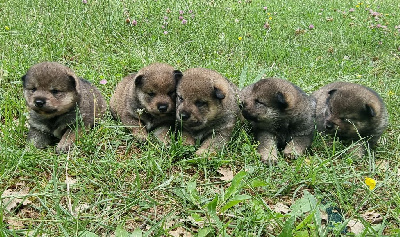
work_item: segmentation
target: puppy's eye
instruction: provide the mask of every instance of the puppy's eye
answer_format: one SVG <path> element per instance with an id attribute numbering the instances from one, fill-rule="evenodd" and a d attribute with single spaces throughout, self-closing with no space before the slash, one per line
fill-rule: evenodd
<path id="1" fill-rule="evenodd" d="M 264 103 L 257 99 L 255 99 L 255 103 L 259 105 L 266 105 Z"/>
<path id="2" fill-rule="evenodd" d="M 31 88 L 30 91 L 32 92 L 34 92 L 38 89 L 36 88 Z"/>
<path id="3" fill-rule="evenodd" d="M 200 107 L 199 108 L 207 105 L 207 102 L 203 101 L 196 101 L 195 103 L 196 107 Z"/>
<path id="4" fill-rule="evenodd" d="M 146 93 L 151 97 L 154 97 L 155 95 L 155 93 L 153 92 L 148 92 L 150 93 Z"/>
<path id="5" fill-rule="evenodd" d="M 50 92 L 53 94 L 58 94 L 60 91 L 56 89 L 52 89 Z"/>

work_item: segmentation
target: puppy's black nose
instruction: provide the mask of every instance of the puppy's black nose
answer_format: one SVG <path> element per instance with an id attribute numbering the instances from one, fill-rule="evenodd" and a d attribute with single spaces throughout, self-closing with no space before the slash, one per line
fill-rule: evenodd
<path id="1" fill-rule="evenodd" d="M 191 115 L 190 114 L 190 113 L 185 112 L 181 112 L 180 114 L 181 120 L 185 121 L 189 119 Z"/>
<path id="2" fill-rule="evenodd" d="M 158 104 L 157 106 L 158 110 L 162 113 L 165 113 L 166 112 L 168 108 L 168 104 Z"/>
<path id="3" fill-rule="evenodd" d="M 46 102 L 44 101 L 46 100 L 40 99 L 36 99 L 34 102 L 36 107 L 39 107 L 40 108 L 44 106 Z"/>
<path id="4" fill-rule="evenodd" d="M 334 128 L 334 124 L 332 122 L 328 121 L 326 121 L 325 126 L 326 129 L 328 130 L 332 130 Z"/>

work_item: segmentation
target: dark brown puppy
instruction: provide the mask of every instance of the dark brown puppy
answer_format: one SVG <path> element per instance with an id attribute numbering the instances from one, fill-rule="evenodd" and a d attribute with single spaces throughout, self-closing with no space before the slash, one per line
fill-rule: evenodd
<path id="1" fill-rule="evenodd" d="M 368 141 L 367 143 L 361 143 L 356 154 L 361 158 L 365 153 L 365 145 L 369 145 L 372 149 L 388 125 L 388 114 L 384 102 L 376 92 L 369 88 L 358 84 L 346 82 L 335 82 L 324 86 L 312 94 L 317 100 L 316 115 L 316 121 L 318 130 L 338 137 L 346 142 L 358 141 L 362 138 Z"/>
<path id="2" fill-rule="evenodd" d="M 30 114 L 29 122 L 30 126 L 28 138 L 37 148 L 43 148 L 58 142 L 56 149 L 57 152 L 66 152 L 73 145 L 75 138 L 75 133 L 73 129 L 76 122 L 77 114 L 78 110 L 84 125 L 91 128 L 95 123 L 95 119 L 102 116 L 106 112 L 107 105 L 103 97 L 96 87 L 92 85 L 87 81 L 76 76 L 74 72 L 69 68 L 56 62 L 42 62 L 31 67 L 22 78 L 23 84 L 24 95 Z"/>
<path id="3" fill-rule="evenodd" d="M 277 160 L 278 151 L 282 150 L 285 157 L 294 157 L 303 154 L 307 148 L 311 145 L 314 137 L 315 101 L 298 87 L 286 80 L 275 78 L 270 78 L 261 80 L 244 88 L 241 92 L 242 108 L 242 113 L 245 118 L 251 122 L 256 140 L 260 142 L 258 148 L 262 161 L 266 162 L 275 163 Z"/>
<path id="4" fill-rule="evenodd" d="M 141 69 L 136 73 L 127 76 L 118 84 L 110 102 L 110 109 L 114 117 L 120 119 L 123 124 L 129 127 L 133 134 L 138 140 L 143 141 L 147 138 L 148 132 L 153 131 L 156 136 L 162 141 L 166 141 L 166 135 L 175 122 L 176 83 L 182 77 L 182 73 L 171 66 L 167 64 L 159 63 L 155 63 Z"/>
<path id="5" fill-rule="evenodd" d="M 183 130 L 182 135 L 188 144 L 194 144 L 197 139 L 202 144 L 195 154 L 200 155 L 207 151 L 212 152 L 223 147 L 229 141 L 239 113 L 238 98 L 238 90 L 236 86 L 218 73 L 212 70 L 201 68 L 193 68 L 185 71 L 182 78 L 179 82 L 177 88 L 177 105 L 176 118 L 178 121 L 178 126 L 182 126 Z"/>

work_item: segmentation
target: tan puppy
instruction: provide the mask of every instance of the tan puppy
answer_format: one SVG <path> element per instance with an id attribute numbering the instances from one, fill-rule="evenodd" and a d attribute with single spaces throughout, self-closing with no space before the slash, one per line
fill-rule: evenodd
<path id="1" fill-rule="evenodd" d="M 244 88 L 241 92 L 242 108 L 242 113 L 245 118 L 251 122 L 256 140 L 260 142 L 258 148 L 262 161 L 273 163 L 277 162 L 278 151 L 283 150 L 284 157 L 294 157 L 304 154 L 305 150 L 312 145 L 314 134 L 315 101 L 298 87 L 286 80 L 275 78 L 270 78 L 261 80 Z"/>
<path id="2" fill-rule="evenodd" d="M 362 138 L 368 141 L 366 144 L 362 144 L 358 150 L 357 155 L 361 158 L 365 153 L 365 145 L 369 145 L 372 149 L 388 125 L 388 114 L 384 102 L 376 92 L 369 88 L 358 84 L 346 82 L 335 82 L 324 86 L 312 94 L 317 99 L 316 119 L 317 125 L 317 129 L 328 134 L 335 135 L 341 139 L 348 142 L 358 141 Z"/>
<path id="3" fill-rule="evenodd" d="M 139 141 L 143 141 L 147 138 L 148 132 L 153 131 L 156 136 L 162 141 L 166 141 L 166 136 L 170 128 L 174 125 L 175 119 L 176 83 L 182 77 L 182 73 L 171 66 L 167 64 L 159 63 L 155 63 L 143 68 L 136 73 L 127 76 L 118 84 L 110 102 L 110 108 L 113 116 L 120 119 L 122 123 L 130 128 L 133 134 Z"/>
<path id="4" fill-rule="evenodd" d="M 178 126 L 183 128 L 182 135 L 188 144 L 194 144 L 196 140 L 202 144 L 195 154 L 199 155 L 208 151 L 213 152 L 222 147 L 229 141 L 236 122 L 239 111 L 238 103 L 237 99 L 238 93 L 237 87 L 217 72 L 208 69 L 200 68 L 193 68 L 185 71 L 182 78 L 179 82 L 177 88 L 177 105 L 176 118 L 178 121 Z"/>
<path id="5" fill-rule="evenodd" d="M 69 68 L 56 62 L 42 62 L 31 67 L 22 78 L 24 95 L 30 113 L 29 126 L 28 141 L 32 142 L 38 148 L 42 148 L 59 142 L 56 148 L 56 152 L 66 152 L 73 145 L 75 138 L 75 133 L 73 129 L 76 123 L 77 113 L 79 111 L 84 125 L 91 128 L 95 122 L 95 118 L 102 116 L 105 112 L 107 105 L 101 93 L 92 85 L 87 81 L 76 76 L 74 72 Z"/>

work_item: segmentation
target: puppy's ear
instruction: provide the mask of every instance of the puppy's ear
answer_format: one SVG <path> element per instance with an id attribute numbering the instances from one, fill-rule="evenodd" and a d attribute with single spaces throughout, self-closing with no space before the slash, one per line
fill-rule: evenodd
<path id="1" fill-rule="evenodd" d="M 142 86 L 143 82 L 143 75 L 139 75 L 135 77 L 135 83 L 136 87 L 138 87 Z"/>
<path id="2" fill-rule="evenodd" d="M 375 117 L 376 115 L 376 113 L 373 107 L 367 104 L 366 103 L 365 107 L 367 115 L 371 117 Z"/>
<path id="3" fill-rule="evenodd" d="M 216 98 L 221 100 L 225 98 L 225 95 L 222 90 L 218 89 L 219 88 L 214 87 L 214 94 Z"/>
<path id="4" fill-rule="evenodd" d="M 181 71 L 179 70 L 174 70 L 173 73 L 174 77 L 176 82 L 180 81 L 180 79 L 181 79 L 183 75 Z"/>
<path id="5" fill-rule="evenodd" d="M 70 88 L 74 88 L 78 93 L 80 90 L 80 79 L 77 77 L 72 75 L 68 75 L 68 81 Z"/>
<path id="6" fill-rule="evenodd" d="M 338 89 L 333 89 L 328 92 L 328 93 L 330 96 L 334 94 L 337 90 Z"/>
<path id="7" fill-rule="evenodd" d="M 276 95 L 276 102 L 279 109 L 283 110 L 287 108 L 288 107 L 288 103 L 285 97 L 281 92 L 277 92 Z"/>

